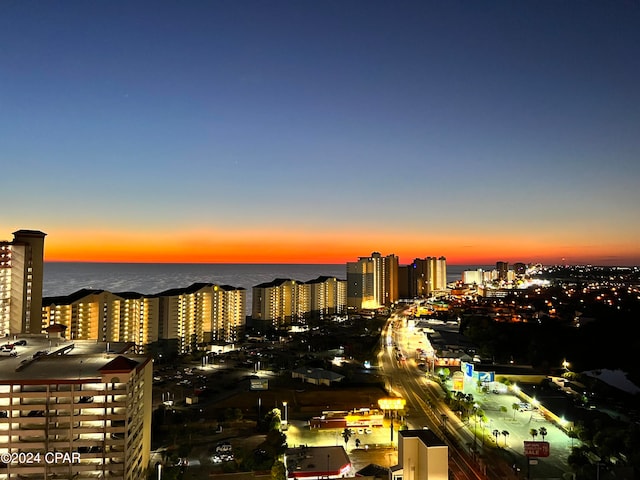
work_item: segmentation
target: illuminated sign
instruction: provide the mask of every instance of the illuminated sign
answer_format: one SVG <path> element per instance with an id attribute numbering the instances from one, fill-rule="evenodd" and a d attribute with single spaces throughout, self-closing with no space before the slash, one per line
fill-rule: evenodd
<path id="1" fill-rule="evenodd" d="M 405 408 L 406 400 L 402 398 L 383 398 L 378 400 L 378 404 L 381 409 L 386 410 L 401 410 Z"/>
<path id="2" fill-rule="evenodd" d="M 528 457 L 549 457 L 549 443 L 545 441 L 524 441 L 524 455 Z"/>
<path id="3" fill-rule="evenodd" d="M 266 379 L 251 379 L 250 386 L 250 390 L 268 390 L 268 380 Z"/>
<path id="4" fill-rule="evenodd" d="M 495 372 L 477 372 L 478 380 L 481 382 L 491 382 L 495 381 Z"/>
<path id="5" fill-rule="evenodd" d="M 453 391 L 459 392 L 464 391 L 464 378 L 461 376 L 455 377 L 454 375 L 453 380 Z"/>

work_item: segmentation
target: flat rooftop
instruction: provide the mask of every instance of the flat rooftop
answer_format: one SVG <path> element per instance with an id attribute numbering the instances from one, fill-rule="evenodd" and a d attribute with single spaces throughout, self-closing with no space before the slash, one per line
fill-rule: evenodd
<path id="1" fill-rule="evenodd" d="M 400 430 L 399 433 L 402 437 L 411 438 L 419 438 L 425 445 L 429 447 L 434 446 L 446 446 L 446 443 L 437 435 L 433 431 L 425 429 L 420 430 Z"/>
<path id="2" fill-rule="evenodd" d="M 84 381 L 103 378 L 100 369 L 121 355 L 141 365 L 148 361 L 148 357 L 140 355 L 131 355 L 126 353 L 130 348 L 132 344 L 120 343 L 110 343 L 90 341 L 69 341 L 61 339 L 48 339 L 44 337 L 18 336 L 17 338 L 5 339 L 0 344 L 4 345 L 22 339 L 28 341 L 26 346 L 14 346 L 18 356 L 0 355 L 0 384 L 17 383 L 48 380 L 54 383 L 58 380 L 65 381 Z"/>
<path id="3" fill-rule="evenodd" d="M 297 448 L 291 448 L 286 450 L 286 462 L 290 477 L 299 478 L 303 478 L 310 477 L 315 478 L 343 476 L 351 469 L 351 462 L 346 452 L 342 446 L 329 446 L 309 447 L 304 446 Z"/>

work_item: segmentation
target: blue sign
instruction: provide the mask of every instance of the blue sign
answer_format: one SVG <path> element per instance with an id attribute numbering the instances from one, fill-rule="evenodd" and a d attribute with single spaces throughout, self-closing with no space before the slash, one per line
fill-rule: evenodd
<path id="1" fill-rule="evenodd" d="M 472 378 L 474 373 L 474 367 L 472 363 L 469 363 L 463 362 L 462 365 L 465 376 Z"/>
<path id="2" fill-rule="evenodd" d="M 495 378 L 495 372 L 477 372 L 478 378 L 479 381 L 484 383 L 487 382 L 493 382 Z"/>

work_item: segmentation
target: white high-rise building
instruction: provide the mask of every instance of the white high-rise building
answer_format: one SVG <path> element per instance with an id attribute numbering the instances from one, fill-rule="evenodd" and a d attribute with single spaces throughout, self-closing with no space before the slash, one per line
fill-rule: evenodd
<path id="1" fill-rule="evenodd" d="M 285 327 L 305 319 L 310 307 L 310 300 L 309 296 L 310 286 L 292 279 L 277 279 L 254 286 L 252 290 L 252 320 L 260 322 L 266 327 L 271 327 L 277 329 Z"/>
<path id="2" fill-rule="evenodd" d="M 430 277 L 429 279 L 431 287 L 431 292 L 440 291 L 446 290 L 447 285 L 446 260 L 447 259 L 443 256 L 437 258 L 435 257 L 427 257 L 427 261 L 429 262 Z"/>
<path id="3" fill-rule="evenodd" d="M 0 374 L 0 452 L 4 463 L 0 471 L 0 479 L 39 479 L 60 478 L 82 480 L 105 478 L 116 480 L 143 480 L 147 478 L 151 445 L 152 381 L 153 364 L 150 358 L 125 354 L 95 353 L 74 354 L 73 344 L 68 344 L 25 363 L 21 357 L 3 359 L 4 368 Z M 104 344 L 84 344 L 81 351 L 86 352 L 93 346 L 104 349 Z M 41 348 L 29 337 L 28 349 Z"/>
<path id="4" fill-rule="evenodd" d="M 348 262 L 346 266 L 347 270 L 347 302 L 349 307 L 357 309 L 377 308 L 383 306 L 389 306 L 398 300 L 398 257 L 393 254 L 384 256 L 377 252 L 373 252 L 370 257 L 360 257 L 357 262 Z"/>
<path id="5" fill-rule="evenodd" d="M 54 325 L 63 327 L 65 338 L 72 340 L 94 340 L 104 342 L 133 342 L 140 353 L 158 348 L 180 354 L 189 353 L 203 344 L 213 341 L 234 342 L 241 336 L 245 325 L 245 307 L 246 291 L 242 288 L 204 283 L 197 283 L 188 287 L 172 289 L 153 295 L 144 295 L 130 292 L 114 293 L 102 290 L 81 290 L 70 295 L 58 297 L 45 297 L 43 302 L 40 332 Z"/>
<path id="6" fill-rule="evenodd" d="M 40 231 L 32 230 L 19 230 L 13 233 L 14 241 L 0 241 L 0 336 L 23 333 L 40 333 L 41 325 L 40 321 L 43 283 L 44 238 L 46 234 Z"/>
<path id="7" fill-rule="evenodd" d="M 411 297 L 424 298 L 431 296 L 434 292 L 447 290 L 447 279 L 446 258 L 442 256 L 440 257 L 427 257 L 423 259 L 416 258 L 410 267 L 408 280 L 411 284 L 409 286 L 409 293 Z"/>
<path id="8" fill-rule="evenodd" d="M 466 270 L 462 272 L 462 283 L 466 285 L 482 285 L 484 282 L 484 272 L 481 268 L 476 270 Z"/>

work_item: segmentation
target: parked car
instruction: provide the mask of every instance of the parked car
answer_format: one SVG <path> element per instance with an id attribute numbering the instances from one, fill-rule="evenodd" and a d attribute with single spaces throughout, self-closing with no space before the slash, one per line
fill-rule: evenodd
<path id="1" fill-rule="evenodd" d="M 232 447 L 230 443 L 225 442 L 225 443 L 218 444 L 216 448 L 216 453 L 225 453 L 230 452 L 232 451 Z"/>

